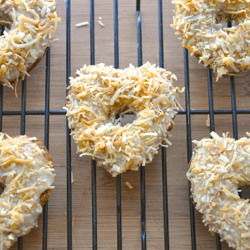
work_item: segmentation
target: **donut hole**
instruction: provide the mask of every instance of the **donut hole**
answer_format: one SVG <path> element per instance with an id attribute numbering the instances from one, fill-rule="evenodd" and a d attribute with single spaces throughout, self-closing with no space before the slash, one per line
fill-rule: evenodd
<path id="1" fill-rule="evenodd" d="M 2 36 L 5 29 L 5 26 L 0 24 L 0 35 Z"/>
<path id="2" fill-rule="evenodd" d="M 222 15 L 217 15 L 215 19 L 216 20 L 216 24 L 219 25 L 221 25 L 221 27 L 224 31 L 228 31 L 226 30 L 224 30 L 230 27 L 236 26 L 239 23 L 234 19 L 226 17 L 222 17 Z"/>
<path id="3" fill-rule="evenodd" d="M 135 119 L 136 117 L 134 113 L 130 113 L 132 114 L 126 114 L 120 117 L 120 123 L 123 128 L 126 124 L 132 123 Z"/>
<path id="4" fill-rule="evenodd" d="M 231 22 L 231 26 L 236 26 L 237 24 L 236 20 L 232 20 Z"/>
<path id="5" fill-rule="evenodd" d="M 1 31 L 6 30 L 8 32 L 11 27 L 12 22 L 11 21 L 8 16 L 4 15 L 6 16 L 2 16 L 2 13 L 0 13 L 0 29 Z"/>
<path id="6" fill-rule="evenodd" d="M 215 18 L 216 23 L 218 24 L 222 24 L 224 28 L 224 25 L 226 25 L 225 28 L 227 25 L 228 21 L 230 21 L 226 15 L 223 11 L 219 11 L 221 12 L 218 12 Z"/>
<path id="7" fill-rule="evenodd" d="M 227 9 L 227 6 L 223 6 L 225 7 L 220 8 L 217 13 L 215 17 L 215 23 L 221 25 L 221 28 L 225 31 L 227 32 L 228 31 L 227 28 L 235 26 L 238 24 L 237 19 L 242 18 L 239 16 L 235 15 L 226 13 L 225 11 L 232 11 Z"/>
<path id="8" fill-rule="evenodd" d="M 250 199 L 250 186 L 244 186 L 240 187 L 241 192 L 240 193 L 242 198 L 245 199 Z"/>
<path id="9" fill-rule="evenodd" d="M 226 22 L 221 22 L 217 24 L 220 24 L 222 29 L 225 30 L 223 29 L 228 28 L 228 23 Z"/>
<path id="10" fill-rule="evenodd" d="M 0 196 L 2 194 L 5 188 L 5 185 L 2 183 L 0 183 Z"/>

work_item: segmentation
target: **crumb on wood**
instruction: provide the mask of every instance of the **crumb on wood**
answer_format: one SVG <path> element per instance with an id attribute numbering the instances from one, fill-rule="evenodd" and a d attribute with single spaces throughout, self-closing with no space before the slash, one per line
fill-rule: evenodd
<path id="1" fill-rule="evenodd" d="M 133 186 L 128 182 L 126 182 L 126 186 L 130 189 L 133 189 Z"/>
<path id="2" fill-rule="evenodd" d="M 210 127 L 210 116 L 208 114 L 208 117 L 206 121 L 206 126 L 209 127 Z"/>
<path id="3" fill-rule="evenodd" d="M 80 23 L 79 23 L 74 26 L 79 27 L 90 25 L 89 24 L 89 22 L 82 22 Z"/>
<path id="4" fill-rule="evenodd" d="M 101 20 L 98 20 L 99 25 L 101 25 L 102 27 L 106 27 L 105 26 Z"/>

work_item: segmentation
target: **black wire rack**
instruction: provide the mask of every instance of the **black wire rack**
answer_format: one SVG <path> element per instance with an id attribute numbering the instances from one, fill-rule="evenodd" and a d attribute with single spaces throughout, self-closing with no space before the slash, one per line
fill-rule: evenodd
<path id="1" fill-rule="evenodd" d="M 210 69 L 207 70 L 207 78 L 209 106 L 209 110 L 191 110 L 190 101 L 189 59 L 188 52 L 184 47 L 185 97 L 186 110 L 179 111 L 178 114 L 186 116 L 187 154 L 188 157 L 187 162 L 189 162 L 192 154 L 191 115 L 200 115 L 205 114 L 210 116 L 210 130 L 215 131 L 214 114 L 232 114 L 233 134 L 234 138 L 238 139 L 237 118 L 237 114 L 250 114 L 250 110 L 236 110 L 235 78 L 230 76 L 231 98 L 231 109 L 225 110 L 214 110 L 213 103 L 213 92 L 212 73 Z M 27 115 L 41 115 L 45 117 L 44 134 L 44 144 L 49 150 L 49 133 L 50 117 L 53 115 L 65 115 L 66 112 L 62 110 L 50 110 L 50 48 L 46 53 L 45 101 L 45 109 L 36 111 L 26 110 L 26 78 L 22 81 L 21 110 L 17 111 L 3 111 L 3 96 L 4 88 L 0 84 L 0 131 L 2 131 L 3 116 L 19 115 L 21 117 L 20 134 L 25 134 L 25 123 Z M 72 242 L 72 198 L 71 175 L 71 142 L 70 131 L 66 122 L 66 129 L 67 169 L 67 250 L 73 249 Z M 161 153 L 162 157 L 162 188 L 164 235 L 164 250 L 170 249 L 169 240 L 168 192 L 167 185 L 167 151 L 164 146 Z M 92 250 L 98 249 L 97 234 L 97 201 L 96 178 L 96 163 L 92 159 L 91 163 L 92 217 Z M 140 167 L 140 181 L 141 217 L 140 221 L 141 227 L 141 250 L 147 250 L 146 217 L 146 201 L 145 178 L 145 167 Z M 69 78 L 71 74 L 71 0 L 66 0 L 66 86 L 69 86 Z M 121 177 L 119 174 L 116 179 L 117 243 L 117 250 L 123 249 L 122 238 L 122 208 L 121 203 L 122 199 L 121 192 Z M 162 0 L 158 0 L 158 12 L 159 56 L 159 66 L 164 68 L 163 14 Z M 143 21 L 141 18 L 141 0 L 136 0 L 136 6 L 137 30 L 137 49 L 138 66 L 142 65 L 142 35 L 141 26 Z M 118 17 L 118 0 L 114 0 L 113 4 L 114 22 L 114 64 L 117 69 L 119 66 L 119 50 Z M 95 65 L 95 41 L 94 18 L 94 0 L 90 0 L 90 63 Z M 191 198 L 189 202 L 190 214 L 191 238 L 191 246 L 192 250 L 196 250 L 195 210 Z M 43 223 L 42 250 L 47 250 L 48 216 L 48 203 L 43 207 Z M 221 250 L 220 238 L 217 234 L 216 239 L 216 249 Z M 24 245 L 21 237 L 18 241 L 18 250 L 22 250 Z"/>

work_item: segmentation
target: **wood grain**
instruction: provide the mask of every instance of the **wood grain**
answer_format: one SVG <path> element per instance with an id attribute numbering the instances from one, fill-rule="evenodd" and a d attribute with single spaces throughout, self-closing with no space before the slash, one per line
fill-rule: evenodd
<path id="1" fill-rule="evenodd" d="M 191 249 L 188 184 L 186 177 L 187 163 L 186 132 L 186 120 L 184 115 L 178 115 L 175 120 L 175 125 L 172 132 L 172 145 L 167 151 L 167 167 L 170 249 L 177 250 Z M 54 162 L 56 174 L 55 188 L 52 192 L 49 202 L 48 250 L 67 250 L 66 191 L 66 125 L 65 116 L 50 116 L 50 135 L 49 148 Z M 91 214 L 91 171 L 90 158 L 86 157 L 79 158 L 75 144 L 72 140 L 72 172 L 75 180 L 72 186 L 73 216 L 73 249 L 92 249 Z M 164 249 L 163 228 L 163 210 L 161 157 L 159 153 L 151 164 L 146 165 L 146 185 L 147 243 L 148 249 Z M 98 249 L 116 249 L 116 179 L 111 177 L 103 168 L 97 168 L 98 236 Z M 139 172 L 130 172 L 122 175 L 122 220 L 123 250 L 140 249 L 140 205 Z M 60 0 L 57 7 L 59 15 L 62 19 L 58 26 L 56 37 L 60 39 L 54 42 L 51 48 L 51 85 L 50 110 L 61 110 L 65 103 L 66 69 L 66 6 L 64 1 Z M 83 0 L 73 0 L 71 4 L 71 73 L 74 77 L 76 69 L 90 63 L 90 26 L 76 28 L 75 24 L 89 20 L 89 1 Z M 113 0 L 100 0 L 95 3 L 95 56 L 96 63 L 104 62 L 109 65 L 114 63 Z M 126 67 L 131 63 L 137 65 L 137 38 L 135 0 L 119 0 L 119 50 L 120 68 Z M 170 26 L 172 19 L 174 6 L 168 0 L 163 2 L 164 58 L 164 65 L 166 69 L 176 74 L 178 78 L 176 85 L 184 87 L 184 79 L 183 49 L 180 42 Z M 158 32 L 158 10 L 157 1 L 142 0 L 142 16 L 143 62 L 159 63 Z M 191 109 L 208 109 L 207 76 L 207 69 L 199 63 L 195 57 L 189 57 L 190 79 Z M 27 110 L 44 110 L 45 104 L 45 57 L 27 79 Z M 231 102 L 229 78 L 223 78 L 216 83 L 213 74 L 214 104 L 215 109 L 231 109 Z M 249 71 L 236 76 L 237 109 L 249 109 L 250 83 Z M 211 235 L 201 222 L 200 215 L 196 214 L 197 249 L 215 250 L 215 237 Z M 26 116 L 26 134 L 44 140 L 44 116 Z M 209 137 L 209 129 L 206 125 L 207 114 L 192 116 L 192 139 L 200 139 L 204 137 Z M 42 235 L 42 215 L 39 219 L 39 227 L 32 230 L 24 239 L 24 250 L 41 249 Z M 21 85 L 19 82 L 17 99 L 11 89 L 4 88 L 4 110 L 21 110 Z M 3 131 L 12 135 L 20 134 L 20 116 L 3 116 Z M 232 137 L 232 115 L 215 115 L 215 128 L 218 133 L 229 132 Z M 239 136 L 245 136 L 250 120 L 250 115 L 238 115 L 238 122 Z M 180 93 L 180 102 L 185 110 L 185 95 Z M 105 27 L 101 27 L 97 21 L 101 15 Z M 128 181 L 133 187 L 132 191 L 124 184 Z M 223 242 L 223 250 L 228 248 Z M 17 249 L 15 244 L 11 249 Z"/>

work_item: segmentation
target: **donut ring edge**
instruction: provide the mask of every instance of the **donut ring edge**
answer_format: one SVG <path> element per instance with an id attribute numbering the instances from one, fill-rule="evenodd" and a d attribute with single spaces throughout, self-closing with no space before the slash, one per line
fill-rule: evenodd
<path id="1" fill-rule="evenodd" d="M 135 67 L 131 65 L 132 69 L 130 68 L 120 69 L 116 69 L 111 66 L 106 66 L 105 64 L 101 64 L 89 66 L 86 66 L 85 64 L 84 68 L 77 70 L 76 76 L 75 78 L 71 77 L 70 80 L 71 80 L 71 84 L 67 89 L 67 94 L 69 93 L 69 90 L 73 87 L 72 85 L 74 81 L 76 83 L 75 87 L 79 85 L 83 84 L 82 86 L 84 86 L 84 81 L 80 84 L 81 80 L 80 74 L 81 74 L 83 74 L 82 78 L 85 79 L 84 77 L 89 77 L 86 75 L 94 73 L 91 70 L 95 71 L 95 68 L 98 76 L 99 77 L 101 77 L 105 75 L 109 75 L 108 71 L 110 70 L 113 73 L 110 73 L 110 77 L 125 77 L 123 78 L 129 77 L 128 73 L 124 73 L 128 71 L 136 78 L 136 74 L 142 70 L 142 72 L 148 72 L 144 75 L 151 74 L 157 79 L 157 76 L 160 78 L 159 74 L 162 74 L 161 79 L 162 83 L 162 87 L 166 85 L 163 84 L 170 84 L 166 86 L 170 89 L 166 90 L 166 93 L 162 94 L 167 96 L 169 94 L 171 102 L 170 106 L 169 107 L 166 103 L 165 109 L 161 110 L 163 116 L 165 120 L 166 119 L 165 114 L 169 111 L 166 111 L 167 107 L 171 110 L 172 104 L 173 106 L 173 111 L 170 111 L 169 116 L 170 117 L 171 115 L 171 123 L 169 119 L 168 124 L 164 120 L 163 124 L 164 128 L 166 125 L 167 134 L 168 140 L 170 135 L 170 134 L 167 133 L 172 130 L 175 117 L 177 113 L 178 108 L 180 108 L 177 103 L 178 103 L 178 92 L 182 92 L 181 91 L 177 86 L 176 88 L 174 84 L 172 81 L 172 73 L 164 69 L 157 67 L 156 69 L 155 65 L 151 65 L 150 63 L 145 63 L 147 64 L 142 65 L 142 67 Z M 74 121 L 74 118 L 69 115 L 69 111 L 71 104 L 69 99 L 71 95 L 68 95 L 67 96 L 66 101 L 66 107 L 68 120 Z M 113 170 L 110 169 L 110 167 L 105 165 L 98 160 L 98 154 L 97 157 L 95 155 L 91 154 L 93 159 L 97 160 L 97 165 L 100 166 L 104 167 L 108 172 L 112 173 Z M 134 122 L 126 124 L 132 126 L 137 119 L 139 123 L 139 119 L 138 115 L 143 111 L 147 109 L 147 107 L 139 109 L 142 111 L 136 110 L 132 111 L 136 114 L 137 118 Z M 134 160 L 131 162 L 132 157 L 129 161 L 131 165 L 131 169 L 130 170 L 138 170 L 139 165 L 141 165 L 141 162 L 137 167 L 137 163 Z M 113 112 L 111 116 L 113 116 L 115 111 L 113 111 L 118 109 L 109 104 L 109 108 L 111 112 Z M 151 162 L 156 154 L 152 154 L 150 160 L 146 159 L 145 163 Z M 138 84 L 137 80 L 130 80 L 135 84 L 134 89 Z M 164 143 L 164 136 L 159 134 L 159 141 L 161 137 L 161 139 Z M 164 79 L 163 74 L 167 74 L 169 78 Z M 126 170 L 118 173 L 122 173 L 125 172 L 129 170 L 130 169 L 126 167 Z M 102 69 L 105 71 L 98 71 L 98 67 L 99 68 L 105 67 Z M 70 128 L 74 131 L 74 126 L 76 125 L 72 126 L 70 124 Z M 133 102 L 131 98 L 131 101 L 126 101 L 125 104 Z M 157 143 L 157 153 L 161 144 L 158 145 Z M 159 73 L 157 70 L 157 75 L 154 71 L 152 69 L 159 70 Z M 99 87 L 103 86 L 101 82 L 97 83 L 102 85 L 98 85 Z M 120 105 L 124 104 L 122 100 L 118 100 L 123 104 L 118 104 Z M 86 83 L 87 87 L 88 90 L 90 86 Z M 125 92 L 122 92 L 124 96 L 127 95 Z M 77 150 L 80 151 L 80 145 Z M 125 127 L 118 127 L 118 129 L 123 128 Z M 93 76 L 96 77 L 93 79 L 96 79 L 97 75 Z M 155 79 L 152 76 L 151 80 Z M 121 86 L 124 86 L 122 85 L 117 89 L 122 88 Z M 105 86 L 107 87 L 104 83 L 103 87 Z M 125 111 L 121 111 L 119 112 L 124 112 L 125 114 Z M 84 71 L 81 73 L 81 69 L 82 70 Z M 113 174 L 111 175 L 115 176 L 118 174 L 114 175 Z M 157 80 L 154 80 L 156 81 L 155 85 L 157 82 Z M 152 96 L 152 100 L 150 99 L 152 102 L 153 98 Z M 154 75 L 152 72 L 156 74 Z M 79 81 L 77 78 L 79 77 Z M 145 92 L 145 96 L 147 95 Z M 84 117 L 84 113 L 83 111 L 83 115 Z M 87 120 L 88 122 L 88 118 L 86 118 Z M 143 107 L 143 104 L 139 104 L 142 105 Z M 91 120 L 90 118 L 89 123 Z M 85 73 L 87 72 L 89 72 L 89 73 Z M 109 85 L 112 86 L 112 85 L 113 84 Z M 81 88 L 83 88 L 82 87 L 78 87 Z M 111 95 L 110 92 L 109 95 Z M 98 112 L 101 113 L 101 111 Z M 156 111 L 159 112 L 161 112 L 160 111 Z M 148 66 L 149 68 L 146 67 Z M 119 73 L 116 72 L 118 71 Z M 99 73 L 102 72 L 104 73 Z M 90 80 L 85 80 L 88 81 Z M 75 96 L 76 92 L 74 95 Z M 115 129 L 115 124 L 114 127 Z M 86 68 L 86 72 L 85 71 Z"/>
<path id="2" fill-rule="evenodd" d="M 32 28 L 37 29 L 36 33 L 32 35 L 32 40 L 37 39 L 36 43 L 27 47 L 19 49 L 13 47 L 11 50 L 10 45 L 5 52 L 7 54 L 9 53 L 16 54 L 23 58 L 24 63 L 19 65 L 18 60 L 17 56 L 13 57 L 8 55 L 6 56 L 9 61 L 13 60 L 17 62 L 17 66 L 13 66 L 10 62 L 8 65 L 6 63 L 2 63 L 0 69 L 0 84 L 13 88 L 12 84 L 16 84 L 21 79 L 23 80 L 26 75 L 33 69 L 34 69 L 41 60 L 46 53 L 48 49 L 54 41 L 53 38 L 57 28 L 57 24 L 61 19 L 57 14 L 56 4 L 56 0 L 48 1 L 44 1 L 48 5 L 44 5 L 44 7 L 51 8 L 51 3 L 55 3 L 53 5 L 54 9 L 49 11 L 51 11 L 50 15 L 42 14 L 42 10 L 37 13 L 33 7 L 37 5 L 36 1 L 34 4 L 32 3 L 28 6 L 27 0 L 24 0 L 14 6 L 13 9 L 16 8 L 16 12 L 19 13 L 16 18 L 16 19 L 21 16 L 23 17 L 22 24 L 26 24 L 28 18 L 24 14 L 23 16 L 24 11 L 22 10 L 18 12 L 19 8 L 18 4 L 24 4 L 27 8 L 31 7 L 26 12 L 30 10 L 36 13 L 39 19 L 38 23 Z M 26 59 L 19 53 L 24 53 L 27 49 L 28 52 L 38 44 L 39 44 L 36 54 L 36 58 L 33 62 Z M 40 35 L 40 38 L 38 38 L 39 34 L 43 32 L 48 29 L 41 29 L 35 26 L 39 26 L 46 18 L 50 20 L 50 29 L 49 34 L 44 34 L 48 37 L 42 37 L 45 35 Z M 18 36 L 14 32 L 16 29 L 17 31 L 19 26 L 13 27 L 15 20 L 12 20 L 13 10 L 12 9 L 5 13 L 4 15 L 10 18 L 11 26 L 9 32 L 13 31 L 12 36 Z M 26 67 L 19 71 L 15 71 L 15 67 L 20 67 L 20 65 Z M 20 44 L 17 43 L 17 45 L 24 45 L 30 42 L 25 42 Z M 4 60 L 7 62 L 0 54 L 0 61 Z M 35 21 L 35 17 L 29 19 Z M 51 37 L 50 34 L 52 31 L 53 35 Z M 2 38 L 3 43 L 6 39 Z M 6 69 L 7 70 L 8 78 L 6 75 Z M 23 50 L 24 52 L 19 52 L 19 50 Z M 45 40 L 46 44 L 41 44 L 45 42 Z M 30 54 L 28 57 L 32 57 Z M 2 50 L 4 51 L 4 47 Z M 16 57 L 17 59 L 13 59 Z"/>
<path id="3" fill-rule="evenodd" d="M 228 48 L 234 41 L 229 40 L 229 44 L 225 45 L 225 43 L 219 44 L 217 40 L 212 43 L 210 39 L 207 45 L 202 39 L 201 43 L 201 36 L 197 37 L 197 31 L 194 31 L 189 27 L 199 22 L 198 27 L 203 27 L 196 17 L 200 16 L 210 20 L 210 14 L 209 10 L 205 15 L 203 5 L 209 5 L 208 1 L 199 1 L 201 0 L 193 1 L 179 1 L 173 0 L 172 2 L 175 6 L 175 11 L 174 22 L 170 26 L 178 31 L 175 33 L 182 36 L 178 38 L 183 40 L 182 46 L 193 52 L 190 54 L 194 56 L 207 67 L 213 70 L 217 77 L 216 81 L 223 76 L 233 76 L 240 72 L 250 68 L 249 50 L 250 46 L 250 39 L 247 46 L 246 43 L 245 38 L 240 40 L 239 44 L 244 43 L 239 53 L 237 45 L 234 45 L 234 50 Z M 249 18 L 247 18 L 247 11 L 244 17 L 240 16 L 239 18 L 244 19 L 240 24 L 235 25 L 228 29 L 235 31 L 230 36 L 227 34 L 230 40 L 234 36 L 242 37 L 238 33 L 249 37 L 250 32 L 245 31 L 245 34 L 241 28 L 245 26 L 249 27 Z M 213 34 L 217 38 L 223 39 L 228 42 L 224 37 L 220 38 L 220 33 L 217 31 L 225 32 L 223 27 L 218 28 L 220 24 L 217 25 L 216 23 L 212 21 L 213 25 L 212 30 Z M 213 49 L 210 45 L 209 49 L 205 48 L 208 44 L 213 44 L 217 46 L 217 49 Z M 245 5 L 250 7 L 249 2 L 244 0 L 239 2 Z M 207 54 L 206 50 L 211 55 L 207 60 L 206 58 Z M 183 25 L 181 18 L 187 18 Z M 227 5 L 227 0 L 226 0 L 221 3 Z M 212 53 L 217 55 L 211 58 Z M 207 7 L 207 9 L 212 9 L 212 7 Z M 208 28 L 212 28 L 207 23 Z M 206 30 L 207 34 L 209 33 L 207 28 Z M 191 37 L 190 33 L 194 33 Z M 204 45 L 196 45 L 202 43 Z M 198 29 L 195 25 L 195 30 Z M 194 47 L 195 51 L 191 48 Z M 204 11 L 202 13 L 200 9 Z M 228 9 L 224 10 L 228 12 Z M 192 22 L 191 19 L 195 19 Z M 179 10 L 182 9 L 182 12 Z M 246 24 L 247 20 L 248 24 Z"/>
<path id="4" fill-rule="evenodd" d="M 246 212 L 250 210 L 249 199 L 240 198 L 236 188 L 250 184 L 250 178 L 245 177 L 250 174 L 249 167 L 249 161 L 244 153 L 249 154 L 250 142 L 249 138 L 243 137 L 238 140 L 229 137 L 224 133 L 222 138 L 214 132 L 211 133 L 212 138 L 204 138 L 199 141 L 193 141 L 196 145 L 193 150 L 192 156 L 188 168 L 187 175 L 190 185 L 191 198 L 196 209 L 202 216 L 202 222 L 209 227 L 209 230 L 213 236 L 216 232 L 220 234 L 222 240 L 226 241 L 230 247 L 234 247 L 238 250 L 245 250 L 249 249 L 250 237 L 249 231 L 245 227 L 250 228 L 250 218 Z M 223 149 L 222 145 L 224 145 L 225 150 L 223 154 L 219 154 L 216 150 Z M 231 147 L 233 150 L 228 162 L 224 157 L 228 157 Z M 227 215 L 233 218 L 232 222 L 226 220 Z M 208 172 L 207 177 L 202 178 L 202 174 Z M 227 172 L 221 172 L 228 167 L 230 167 Z M 215 195 L 210 194 L 214 189 Z M 206 146 L 211 143 L 213 146 Z M 221 204 L 221 199 L 225 201 Z M 208 190 L 205 192 L 205 186 Z M 231 229 L 228 232 L 227 227 Z M 245 156 L 244 160 L 240 159 Z M 217 163 L 216 159 L 220 160 Z M 209 186 L 211 181 L 212 186 Z"/>

